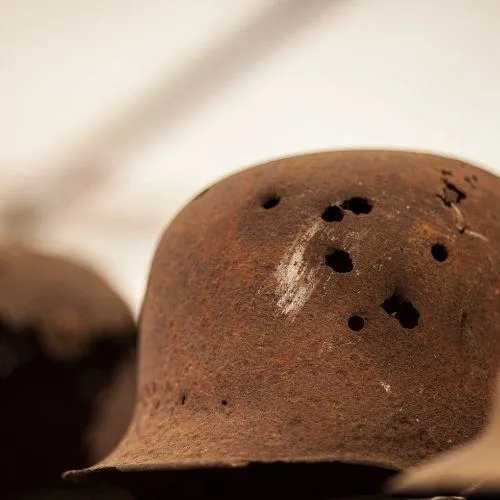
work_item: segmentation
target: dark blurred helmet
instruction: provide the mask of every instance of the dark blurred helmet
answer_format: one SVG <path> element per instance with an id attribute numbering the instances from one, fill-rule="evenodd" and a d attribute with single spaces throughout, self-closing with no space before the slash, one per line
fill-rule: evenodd
<path id="1" fill-rule="evenodd" d="M 132 414 L 135 396 L 135 325 L 129 310 L 120 297 L 94 272 L 75 262 L 17 247 L 0 248 L 0 496 L 8 495 L 4 491 L 41 491 L 59 485 L 61 473 L 77 464 L 83 467 L 106 455 L 117 443 L 125 431 Z M 110 423 L 109 414 L 117 414 L 115 407 L 121 411 Z M 121 388 L 124 376 L 129 381 L 125 390 Z"/>

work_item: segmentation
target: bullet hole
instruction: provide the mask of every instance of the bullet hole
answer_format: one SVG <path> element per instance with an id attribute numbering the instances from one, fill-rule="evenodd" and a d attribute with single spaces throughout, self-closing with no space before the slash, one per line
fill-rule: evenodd
<path id="1" fill-rule="evenodd" d="M 444 186 L 443 187 L 443 195 L 437 195 L 443 202 L 447 207 L 451 207 L 452 204 L 459 204 L 462 200 L 466 199 L 466 193 L 462 191 L 453 184 L 445 179 L 443 179 Z"/>
<path id="2" fill-rule="evenodd" d="M 338 250 L 330 250 L 325 256 L 325 264 L 331 268 L 336 272 L 341 273 L 347 273 L 353 271 L 353 265 L 352 260 L 349 254 L 345 251 L 336 249 Z"/>
<path id="3" fill-rule="evenodd" d="M 261 205 L 265 210 L 270 209 L 275 207 L 279 204 L 280 200 L 280 197 L 276 195 L 272 195 L 264 200 Z"/>
<path id="4" fill-rule="evenodd" d="M 365 323 L 365 321 L 361 316 L 357 315 L 352 315 L 348 320 L 348 327 L 353 331 L 357 332 L 361 331 L 364 327 Z"/>
<path id="5" fill-rule="evenodd" d="M 443 262 L 447 260 L 448 256 L 448 252 L 446 247 L 443 245 L 438 243 L 433 245 L 431 249 L 431 253 L 434 259 L 439 262 Z"/>
<path id="6" fill-rule="evenodd" d="M 343 215 L 342 211 L 340 207 L 336 205 L 331 205 L 333 206 L 328 206 L 324 211 L 321 217 L 324 221 L 329 222 L 339 222 L 343 220 Z"/>
<path id="7" fill-rule="evenodd" d="M 398 320 L 402 327 L 406 329 L 414 329 L 419 323 L 420 314 L 417 310 L 411 303 L 395 293 L 383 302 L 382 307 L 386 313 Z"/>
<path id="8" fill-rule="evenodd" d="M 347 211 L 350 211 L 357 215 L 362 214 L 368 214 L 373 210 L 373 206 L 369 200 L 365 198 L 359 197 L 353 197 L 347 200 L 342 203 L 342 208 Z"/>
<path id="9" fill-rule="evenodd" d="M 183 405 L 186 403 L 187 399 L 187 394 L 183 393 L 185 394 L 182 394 L 180 400 L 180 404 Z"/>
<path id="10" fill-rule="evenodd" d="M 224 399 L 221 401 L 222 406 L 227 406 L 228 404 L 228 400 Z"/>

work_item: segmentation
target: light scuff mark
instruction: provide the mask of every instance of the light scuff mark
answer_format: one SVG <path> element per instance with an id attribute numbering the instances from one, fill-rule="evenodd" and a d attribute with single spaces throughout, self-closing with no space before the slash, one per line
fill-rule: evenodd
<path id="1" fill-rule="evenodd" d="M 461 211 L 453 202 L 450 206 L 453 209 L 456 216 L 456 226 L 460 234 L 466 234 L 466 235 L 480 239 L 485 242 L 489 241 L 487 237 L 480 233 L 475 231 L 471 230 L 466 223 L 464 215 Z"/>
<path id="2" fill-rule="evenodd" d="M 275 274 L 277 282 L 277 293 L 278 297 L 277 306 L 278 310 L 284 315 L 294 318 L 304 306 L 314 290 L 318 281 L 318 268 L 312 268 L 305 256 L 310 240 L 315 236 L 319 229 L 320 223 L 315 223 L 296 239 L 289 249 L 284 255 L 277 267 Z"/>
<path id="3" fill-rule="evenodd" d="M 475 231 L 473 231 L 467 228 L 465 228 L 464 233 L 469 236 L 477 238 L 485 242 L 487 242 L 489 241 L 487 237 L 482 234 Z"/>
<path id="4" fill-rule="evenodd" d="M 381 380 L 380 384 L 387 393 L 391 392 L 391 386 L 388 384 L 382 381 Z"/>

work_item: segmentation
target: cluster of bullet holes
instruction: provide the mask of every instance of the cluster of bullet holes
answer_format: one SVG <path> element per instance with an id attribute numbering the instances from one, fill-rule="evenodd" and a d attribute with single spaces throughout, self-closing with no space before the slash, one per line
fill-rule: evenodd
<path id="1" fill-rule="evenodd" d="M 402 327 L 406 329 L 413 329 L 418 325 L 420 314 L 410 301 L 404 299 L 398 295 L 395 294 L 383 302 L 381 306 L 386 313 L 397 319 Z M 365 214 L 369 214 L 373 208 L 373 204 L 365 198 L 359 197 L 353 197 L 341 203 L 328 206 L 323 212 L 321 217 L 326 222 L 342 222 L 345 211 L 350 211 L 356 215 Z M 354 266 L 351 258 L 347 251 L 337 249 L 327 251 L 325 258 L 325 264 L 338 273 L 347 273 L 352 271 Z M 353 315 L 348 318 L 347 324 L 350 330 L 355 332 L 359 332 L 365 327 L 365 319 L 359 315 Z M 431 247 L 431 252 L 434 259 L 440 262 L 444 262 L 448 257 L 448 252 L 444 245 L 437 243 Z M 446 187 L 453 192 L 459 200 L 465 197 L 465 194 L 459 191 L 454 191 L 451 184 Z"/>
<path id="2" fill-rule="evenodd" d="M 395 293 L 381 304 L 382 309 L 389 315 L 397 319 L 402 327 L 406 329 L 412 329 L 418 326 L 420 314 L 410 301 Z M 360 197 L 352 197 L 341 203 L 327 206 L 320 217 L 326 222 L 342 222 L 345 212 L 351 212 L 356 215 L 369 214 L 373 209 L 373 205 L 368 199 Z M 352 259 L 347 251 L 340 249 L 330 249 L 325 255 L 324 263 L 336 273 L 350 273 L 354 267 Z M 466 198 L 466 194 L 449 181 L 443 177 L 443 194 L 438 196 L 447 207 L 459 203 Z M 431 255 L 439 263 L 445 262 L 448 258 L 448 251 L 445 245 L 436 242 L 431 248 Z M 350 330 L 357 332 L 361 331 L 365 325 L 365 319 L 358 315 L 353 315 L 348 318 L 347 324 Z M 280 202 L 280 196 L 272 195 L 263 200 L 261 206 L 265 209 L 275 208 Z M 451 171 L 442 170 L 443 176 L 452 176 Z M 228 401 L 223 400 L 221 405 L 226 406 Z M 473 176 L 475 182 L 477 177 Z"/>
<path id="3" fill-rule="evenodd" d="M 344 212 L 351 212 L 356 215 L 368 214 L 373 210 L 373 205 L 368 199 L 361 197 L 353 197 L 343 201 L 342 203 L 331 205 L 325 208 L 321 216 L 325 222 L 341 222 L 344 217 Z M 337 273 L 348 273 L 352 271 L 354 266 L 350 254 L 344 250 L 338 249 L 330 249 L 325 256 L 325 264 Z M 365 319 L 358 315 L 352 315 L 348 320 L 348 326 L 352 331 L 357 332 L 361 331 L 365 325 Z"/>
<path id="4" fill-rule="evenodd" d="M 406 329 L 414 329 L 419 323 L 420 313 L 410 302 L 399 295 L 395 293 L 380 305 L 386 313 L 398 320 L 401 326 Z M 361 197 L 353 197 L 341 203 L 327 206 L 320 217 L 326 222 L 341 222 L 344 217 L 344 212 L 351 212 L 356 215 L 372 213 L 373 205 L 368 199 Z M 447 178 L 453 175 L 450 170 L 442 170 L 443 193 L 437 195 L 448 208 L 458 204 L 468 196 Z M 325 256 L 325 264 L 337 273 L 350 273 L 354 268 L 352 259 L 347 251 L 339 249 L 328 250 Z M 448 251 L 445 245 L 436 242 L 431 248 L 432 257 L 438 262 L 445 262 L 448 258 Z M 348 320 L 348 327 L 355 332 L 361 331 L 365 325 L 365 319 L 358 315 L 351 315 Z M 274 194 L 265 198 L 261 203 L 261 207 L 267 210 L 274 208 L 281 202 L 280 196 Z M 477 177 L 475 174 L 469 177 L 465 177 L 465 181 L 473 188 L 476 188 Z M 228 406 L 228 401 L 224 399 L 220 402 L 222 406 Z M 186 401 L 186 395 L 182 395 L 181 404 L 184 405 Z M 208 189 L 199 194 L 197 198 L 206 193 Z"/>
<path id="5" fill-rule="evenodd" d="M 329 205 L 324 211 L 322 215 L 322 219 L 327 222 L 341 222 L 344 216 L 344 212 L 349 211 L 357 215 L 364 214 L 368 214 L 372 211 L 373 207 L 372 203 L 365 198 L 359 197 L 352 197 L 352 198 L 345 200 L 340 204 Z"/>
<path id="6" fill-rule="evenodd" d="M 387 314 L 397 319 L 402 327 L 406 329 L 413 329 L 418 325 L 420 314 L 412 304 L 396 293 L 394 293 L 391 297 L 387 299 L 382 303 L 382 307 Z"/>
<path id="7" fill-rule="evenodd" d="M 461 202 L 467 198 L 467 194 L 453 183 L 450 180 L 453 174 L 450 170 L 441 170 L 442 178 L 442 194 L 435 195 L 445 204 L 443 205 L 453 210 L 455 218 L 455 225 L 461 235 L 466 234 L 472 235 L 480 238 L 486 240 L 483 236 L 476 232 L 472 231 L 470 227 L 467 224 L 463 213 L 458 206 Z M 476 189 L 478 180 L 478 176 L 475 173 L 470 176 L 464 176 L 464 180 L 471 188 Z"/>
<path id="8" fill-rule="evenodd" d="M 325 256 L 325 264 L 336 272 L 339 273 L 347 273 L 353 271 L 353 262 L 348 252 L 338 249 L 329 250 Z M 353 331 L 358 332 L 364 329 L 365 321 L 360 315 L 352 315 L 348 320 L 348 327 Z"/>

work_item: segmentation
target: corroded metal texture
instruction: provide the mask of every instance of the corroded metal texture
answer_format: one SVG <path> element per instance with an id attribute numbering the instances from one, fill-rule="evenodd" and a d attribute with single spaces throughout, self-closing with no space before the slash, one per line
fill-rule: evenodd
<path id="1" fill-rule="evenodd" d="M 131 419 L 135 396 L 135 357 L 136 329 L 132 316 L 123 301 L 100 277 L 78 263 L 19 247 L 0 248 L 0 494 L 2 498 L 27 492 L 40 493 L 60 486 L 60 476 L 68 468 L 78 464 L 83 466 L 103 457 L 118 443 Z M 121 386 L 123 377 L 129 382 L 124 390 Z M 117 413 L 116 408 L 121 408 L 111 423 L 109 416 Z"/>
<path id="2" fill-rule="evenodd" d="M 376 151 L 350 151 L 325 153 L 279 160 L 244 171 L 221 181 L 192 201 L 168 227 L 157 249 L 142 310 L 139 395 L 134 421 L 118 448 L 93 470 L 198 467 L 280 461 L 329 461 L 358 462 L 400 469 L 474 436 L 484 423 L 488 405 L 488 387 L 499 361 L 500 277 L 500 233 L 498 229 L 500 179 L 461 161 L 426 154 Z"/>
<path id="3" fill-rule="evenodd" d="M 500 492 L 500 373 L 499 373 L 494 396 L 493 406 L 488 423 L 483 432 L 471 442 L 433 458 L 429 461 L 403 472 L 391 481 L 390 486 L 393 492 L 401 493 L 406 492 L 422 495 L 431 495 L 447 493 L 479 496 L 479 495 L 497 498 Z"/>

